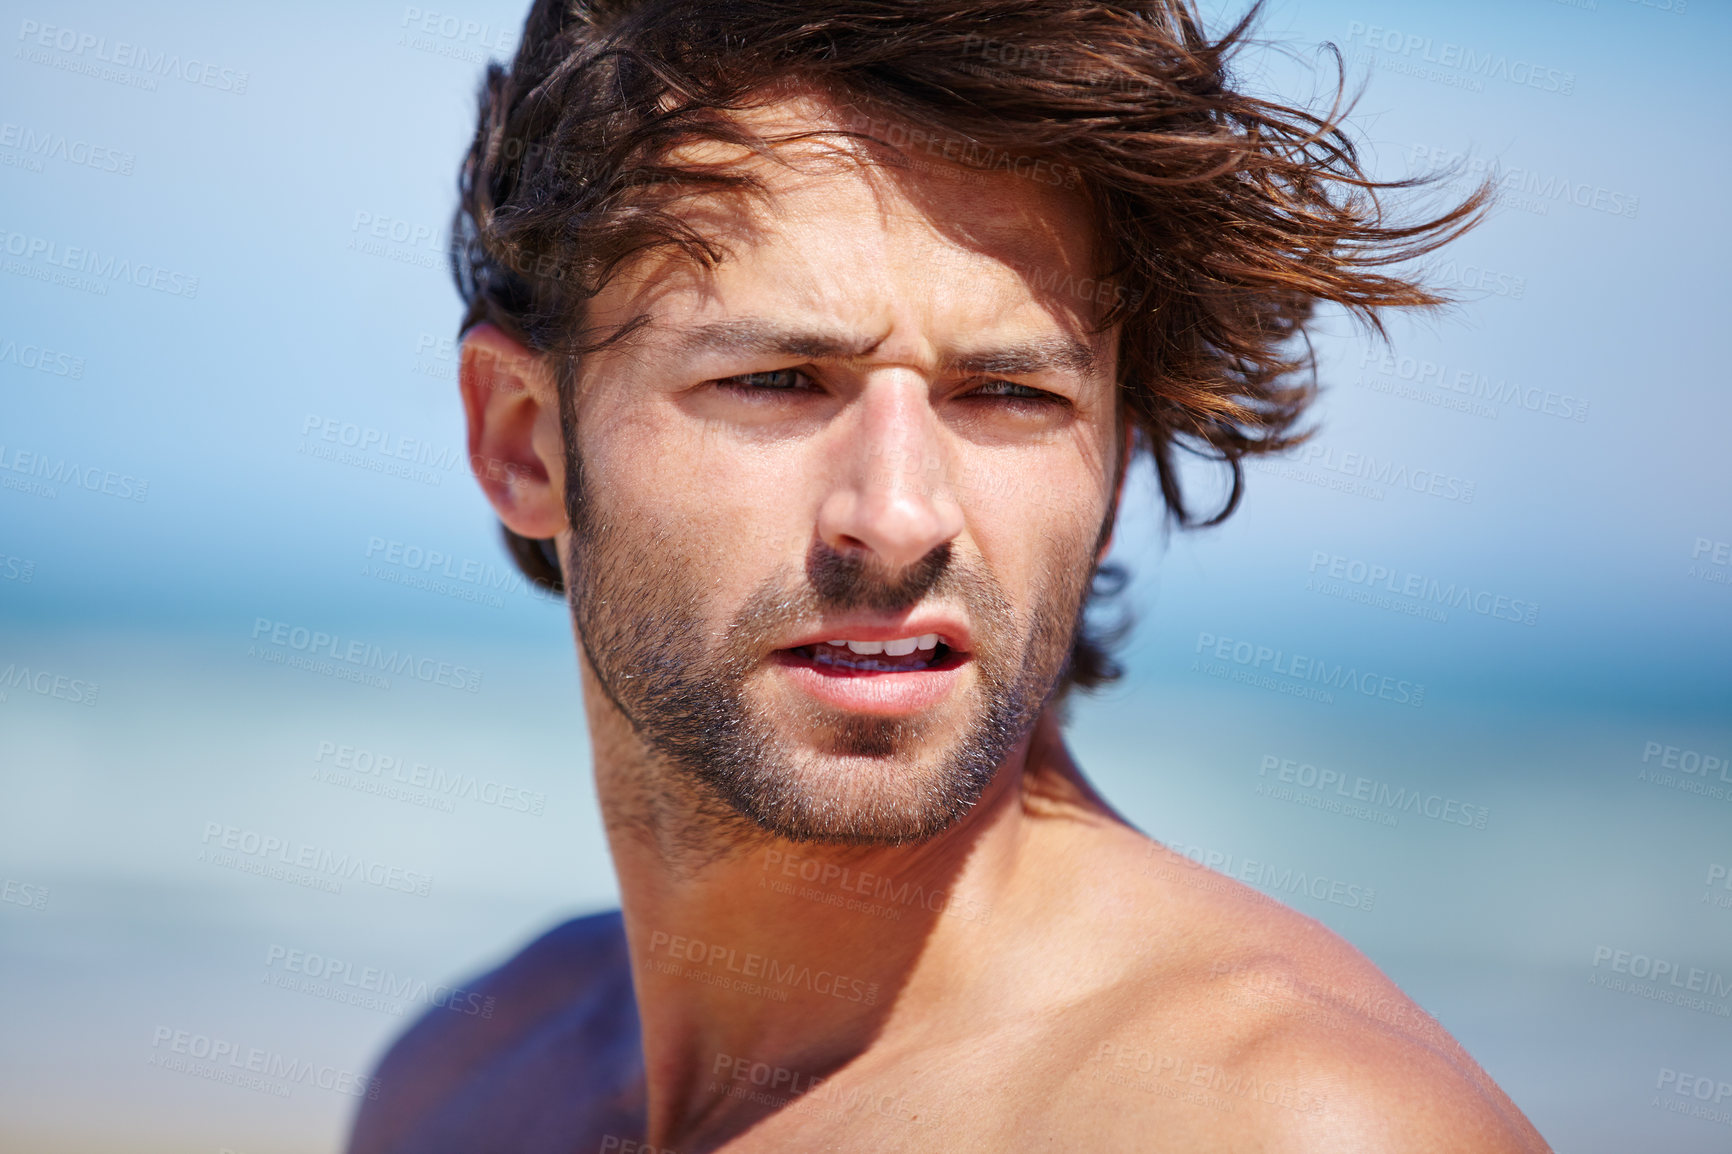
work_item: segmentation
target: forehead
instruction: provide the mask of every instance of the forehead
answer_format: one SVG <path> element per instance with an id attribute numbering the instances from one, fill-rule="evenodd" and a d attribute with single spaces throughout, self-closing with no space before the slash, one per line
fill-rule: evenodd
<path id="1" fill-rule="evenodd" d="M 696 141 L 677 148 L 667 160 L 682 167 L 747 172 L 761 182 L 765 196 L 704 192 L 682 196 L 667 208 L 725 253 L 719 265 L 706 270 L 683 256 L 657 254 L 626 268 L 591 305 L 591 320 L 603 326 L 646 311 L 674 324 L 747 312 L 813 320 L 884 332 L 900 326 L 937 341 L 989 335 L 993 330 L 1066 330 L 1081 336 L 1091 328 L 1106 296 L 1092 278 L 1098 262 L 1091 208 L 1067 169 L 1045 161 L 1005 157 L 995 167 L 963 165 L 961 141 L 900 122 L 878 110 L 837 104 L 811 91 L 795 91 L 733 114 L 745 128 L 772 143 L 769 158 L 726 142 Z"/>

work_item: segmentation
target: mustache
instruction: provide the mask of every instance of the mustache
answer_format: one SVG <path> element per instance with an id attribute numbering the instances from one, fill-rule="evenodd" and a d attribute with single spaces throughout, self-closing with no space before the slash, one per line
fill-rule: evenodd
<path id="1" fill-rule="evenodd" d="M 816 541 L 808 553 L 805 566 L 813 608 L 837 612 L 860 609 L 891 613 L 913 608 L 928 596 L 955 583 L 950 542 L 941 543 L 914 564 L 897 569 L 878 562 L 863 550 L 844 553 L 821 541 Z"/>
<path id="2" fill-rule="evenodd" d="M 729 625 L 718 659 L 731 677 L 744 677 L 775 638 L 811 618 L 854 610 L 894 613 L 913 609 L 924 601 L 952 601 L 964 607 L 976 624 L 976 652 L 993 647 L 990 638 L 1010 635 L 1015 617 L 990 575 L 958 560 L 949 543 L 940 544 L 913 565 L 897 567 L 884 564 L 865 550 L 843 552 L 817 541 L 807 552 L 803 571 L 785 569 L 764 581 L 745 603 Z"/>
<path id="3" fill-rule="evenodd" d="M 778 637 L 816 617 L 853 610 L 893 613 L 914 609 L 924 602 L 943 602 L 963 608 L 974 625 L 972 649 L 987 673 L 994 672 L 993 660 L 1017 644 L 1017 620 L 1007 598 L 990 573 L 953 552 L 949 542 L 938 546 L 917 562 L 901 567 L 886 565 L 865 549 L 845 553 L 818 541 L 808 551 L 803 572 L 787 569 L 765 580 L 747 600 L 729 624 L 714 658 L 719 677 L 736 680 L 746 677 Z"/>

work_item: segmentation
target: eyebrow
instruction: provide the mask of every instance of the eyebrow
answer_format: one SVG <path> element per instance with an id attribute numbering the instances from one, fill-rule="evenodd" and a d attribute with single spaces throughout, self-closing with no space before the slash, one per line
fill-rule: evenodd
<path id="1" fill-rule="evenodd" d="M 754 317 L 706 323 L 683 333 L 676 347 L 681 354 L 715 351 L 767 354 L 818 361 L 859 359 L 869 354 L 882 340 L 854 338 L 830 332 L 798 330 Z M 953 354 L 943 359 L 940 366 L 944 371 L 969 374 L 1031 375 L 1054 370 L 1090 376 L 1098 360 L 1090 346 L 1069 336 L 1052 336 L 1017 342 L 1001 347 Z"/>

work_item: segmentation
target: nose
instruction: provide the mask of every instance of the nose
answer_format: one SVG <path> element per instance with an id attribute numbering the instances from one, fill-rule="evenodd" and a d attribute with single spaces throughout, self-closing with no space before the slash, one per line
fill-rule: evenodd
<path id="1" fill-rule="evenodd" d="M 897 369 L 876 372 L 847 407 L 852 411 L 832 434 L 832 486 L 819 507 L 817 531 L 823 542 L 842 553 L 865 550 L 887 565 L 898 569 L 912 565 L 962 532 L 962 511 L 953 495 L 940 422 L 932 409 L 927 382 L 914 371 Z"/>

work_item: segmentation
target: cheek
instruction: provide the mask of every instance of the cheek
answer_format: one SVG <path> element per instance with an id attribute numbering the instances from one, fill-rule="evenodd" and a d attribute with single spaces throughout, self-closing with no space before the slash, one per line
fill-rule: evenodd
<path id="1" fill-rule="evenodd" d="M 769 567 L 800 562 L 812 531 L 811 521 L 800 522 L 802 461 L 795 446 L 744 446 L 701 422 L 661 421 L 643 414 L 608 423 L 605 434 L 585 441 L 584 475 L 600 506 L 615 516 L 632 536 L 650 541 L 655 554 L 682 560 L 699 586 L 725 598 L 749 590 L 763 580 Z"/>
<path id="2" fill-rule="evenodd" d="M 1007 486 L 1009 492 L 988 498 L 977 492 L 968 513 L 969 530 L 986 566 L 1018 615 L 1026 620 L 1057 601 L 1079 597 L 1091 569 L 1104 503 L 1097 498 L 1092 482 L 1077 477 L 1069 487 L 1049 479 L 1022 477 Z"/>

